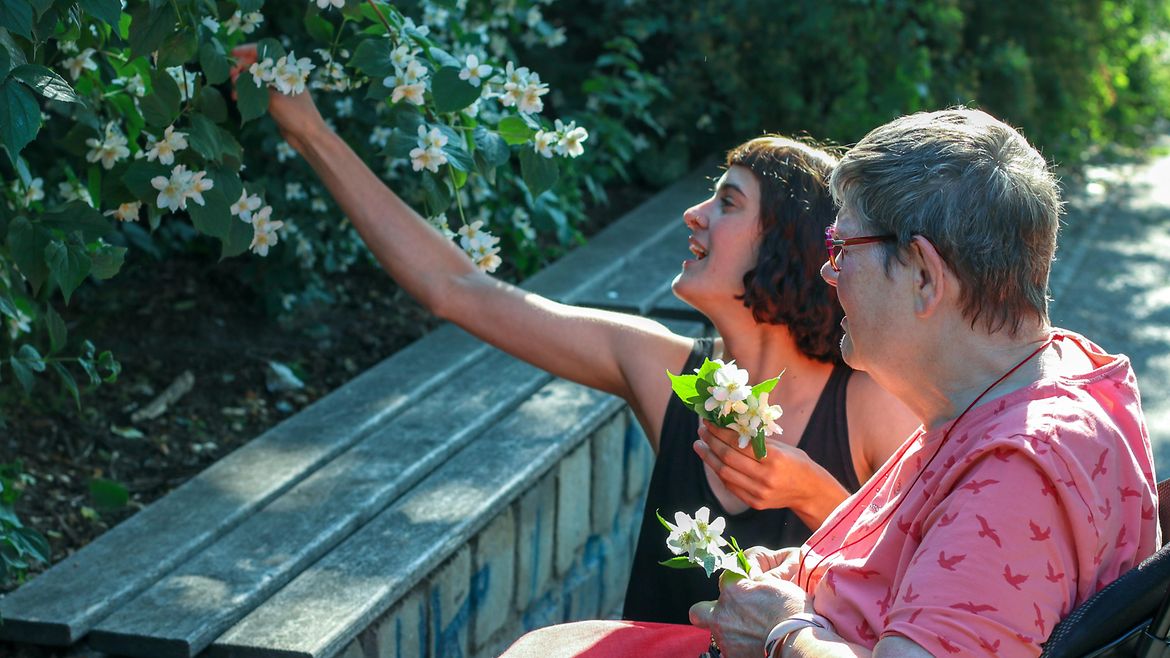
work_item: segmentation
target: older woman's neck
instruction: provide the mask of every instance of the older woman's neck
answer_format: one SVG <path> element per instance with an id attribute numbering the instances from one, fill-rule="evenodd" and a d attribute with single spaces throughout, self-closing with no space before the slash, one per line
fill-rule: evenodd
<path id="1" fill-rule="evenodd" d="M 1021 328 L 1014 336 L 1005 331 L 993 333 L 940 334 L 938 340 L 945 345 L 945 349 L 923 351 L 941 357 L 910 364 L 898 377 L 895 394 L 919 416 L 928 432 L 954 420 L 974 403 L 978 406 L 1036 382 L 1043 376 L 1039 355 L 1032 356 L 1049 338 L 1052 329 L 1047 325 Z M 935 382 L 934 386 L 925 386 L 922 382 Z"/>

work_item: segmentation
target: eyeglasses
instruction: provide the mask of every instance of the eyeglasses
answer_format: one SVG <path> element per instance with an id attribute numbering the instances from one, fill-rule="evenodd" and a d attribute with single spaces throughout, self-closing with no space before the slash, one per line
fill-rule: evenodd
<path id="1" fill-rule="evenodd" d="M 830 226 L 825 229 L 825 241 L 830 267 L 836 272 L 840 272 L 841 268 L 837 260 L 841 256 L 844 247 L 878 242 L 897 241 L 897 236 L 890 234 L 866 236 L 844 239 L 836 238 L 837 233 L 835 227 Z"/>

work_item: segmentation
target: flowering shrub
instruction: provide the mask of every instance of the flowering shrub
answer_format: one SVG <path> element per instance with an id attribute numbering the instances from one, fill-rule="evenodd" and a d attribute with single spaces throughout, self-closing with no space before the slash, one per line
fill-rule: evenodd
<path id="1" fill-rule="evenodd" d="M 478 267 L 492 272 L 514 253 L 518 273 L 532 272 L 553 246 L 579 240 L 574 224 L 583 216 L 582 182 L 600 200 L 610 171 L 592 176 L 562 166 L 581 157 L 592 142 L 585 121 L 619 101 L 613 98 L 571 117 L 550 116 L 545 105 L 558 95 L 535 70 L 517 61 L 517 46 L 531 53 L 564 45 L 567 32 L 545 20 L 542 10 L 551 0 L 510 0 L 494 7 L 482 3 L 303 0 L 294 12 L 265 12 L 263 0 L 208 2 L 197 0 L 88 0 L 77 2 L 6 0 L 0 10 L 0 143 L 6 155 L 0 161 L 0 385 L 32 391 L 39 373 L 51 373 L 80 405 L 81 387 L 115 380 L 119 367 L 112 355 L 67 332 L 58 310 L 87 279 L 106 279 L 118 274 L 131 248 L 158 258 L 191 245 L 203 252 L 214 238 L 220 258 L 250 258 L 245 278 L 262 288 L 272 306 L 288 310 L 319 289 L 322 272 L 342 271 L 370 258 L 353 229 L 269 121 L 253 121 L 265 113 L 270 89 L 289 95 L 312 89 L 327 120 L 399 194 L 461 245 Z M 260 60 L 238 78 L 238 103 L 228 101 L 232 47 L 258 40 Z M 606 159 L 608 169 L 633 159 L 629 149 Z"/>

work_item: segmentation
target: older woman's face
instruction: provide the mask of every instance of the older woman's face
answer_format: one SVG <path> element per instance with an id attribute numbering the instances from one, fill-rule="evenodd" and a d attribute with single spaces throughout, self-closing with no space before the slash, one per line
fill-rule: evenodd
<path id="1" fill-rule="evenodd" d="M 689 244 L 693 257 L 683 262 L 682 270 L 673 283 L 675 295 L 704 312 L 715 309 L 719 303 L 733 302 L 742 308 L 735 296 L 744 293 L 743 276 L 756 265 L 760 234 L 760 187 L 755 175 L 743 166 L 731 166 L 717 182 L 714 194 L 708 199 L 684 212 L 683 219 L 691 233 Z"/>
<path id="2" fill-rule="evenodd" d="M 853 369 L 870 370 L 897 351 L 900 321 L 906 318 L 901 312 L 904 301 L 897 296 L 896 259 L 891 268 L 892 277 L 887 275 L 882 247 L 877 242 L 846 247 L 837 258 L 840 272 L 834 271 L 827 261 L 821 268 L 821 273 L 826 282 L 836 288 L 838 297 L 846 316 L 842 321 L 844 333 L 841 343 L 842 357 Z M 839 238 L 848 239 L 869 234 L 848 210 L 842 209 L 834 225 Z"/>

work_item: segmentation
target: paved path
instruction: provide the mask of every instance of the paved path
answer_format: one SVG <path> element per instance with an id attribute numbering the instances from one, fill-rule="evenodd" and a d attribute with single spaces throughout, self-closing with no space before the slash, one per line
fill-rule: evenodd
<path id="1" fill-rule="evenodd" d="M 1053 300 L 1051 317 L 1057 325 L 1083 333 L 1109 351 L 1125 353 L 1132 359 L 1137 375 L 1155 454 L 1158 478 L 1170 477 L 1170 156 L 1164 155 L 1146 163 L 1115 165 L 1090 170 L 1088 184 L 1069 192 L 1069 206 L 1051 282 Z M 1170 141 L 1167 137 L 1159 150 L 1165 152 Z"/>

